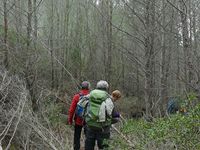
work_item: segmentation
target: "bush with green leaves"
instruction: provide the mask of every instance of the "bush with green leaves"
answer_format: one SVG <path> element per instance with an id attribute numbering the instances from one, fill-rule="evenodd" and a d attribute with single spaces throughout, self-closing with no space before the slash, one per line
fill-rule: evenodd
<path id="1" fill-rule="evenodd" d="M 135 141 L 137 143 L 136 145 L 136 149 L 169 149 L 167 150 L 173 149 L 186 150 L 191 149 L 196 150 L 200 149 L 200 105 L 199 105 L 185 115 L 179 114 L 172 115 L 167 117 L 155 119 L 153 122 L 147 122 L 143 120 L 135 121 L 137 120 L 130 120 L 123 126 L 122 131 L 131 141 Z"/>

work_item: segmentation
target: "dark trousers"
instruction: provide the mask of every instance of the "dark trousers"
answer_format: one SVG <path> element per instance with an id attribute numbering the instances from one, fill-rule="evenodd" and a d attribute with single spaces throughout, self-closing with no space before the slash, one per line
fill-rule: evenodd
<path id="1" fill-rule="evenodd" d="M 80 150 L 80 143 L 81 133 L 83 126 L 75 125 L 74 136 L 74 150 Z"/>
<path id="2" fill-rule="evenodd" d="M 99 129 L 101 130 L 92 129 L 88 127 L 87 128 L 86 135 L 85 146 L 85 150 L 94 150 L 96 140 L 97 142 L 98 148 L 101 149 L 105 149 L 109 147 L 108 142 L 109 137 L 110 139 L 110 131 L 106 130 Z"/>

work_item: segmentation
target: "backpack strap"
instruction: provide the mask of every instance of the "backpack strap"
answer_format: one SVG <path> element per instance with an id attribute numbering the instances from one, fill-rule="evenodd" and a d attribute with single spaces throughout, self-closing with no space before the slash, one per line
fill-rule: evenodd
<path id="1" fill-rule="evenodd" d="M 79 93 L 79 101 L 80 99 L 81 98 L 85 95 L 83 93 Z"/>
<path id="2" fill-rule="evenodd" d="M 84 96 L 84 94 L 83 93 L 79 93 L 79 96 Z"/>

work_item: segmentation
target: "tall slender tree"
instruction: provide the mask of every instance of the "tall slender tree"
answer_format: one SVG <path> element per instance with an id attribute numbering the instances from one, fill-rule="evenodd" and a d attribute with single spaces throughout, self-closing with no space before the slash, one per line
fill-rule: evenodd
<path id="1" fill-rule="evenodd" d="M 8 67 L 9 63 L 8 56 L 9 58 L 8 53 L 9 55 L 8 50 L 8 11 L 7 4 L 7 0 L 3 0 L 4 15 L 4 51 L 5 49 L 4 56 L 4 64 L 7 69 Z"/>
<path id="2" fill-rule="evenodd" d="M 146 111 L 147 115 L 150 115 L 152 111 L 153 104 L 154 88 L 154 68 L 155 54 L 154 56 L 155 48 L 155 35 L 154 31 L 155 25 L 155 0 L 147 0 L 146 3 L 146 12 L 145 17 L 146 22 L 146 26 L 145 49 L 145 56 L 146 60 L 145 69 L 145 95 Z"/>

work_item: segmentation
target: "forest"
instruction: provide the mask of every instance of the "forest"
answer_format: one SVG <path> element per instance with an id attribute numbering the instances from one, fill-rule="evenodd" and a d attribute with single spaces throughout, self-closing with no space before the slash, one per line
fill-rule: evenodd
<path id="1" fill-rule="evenodd" d="M 200 150 L 200 42 L 200 0 L 195 0 L 0 0 L 0 150 L 50 150 L 71 150 L 73 146 L 73 128 L 67 124 L 68 111 L 74 94 L 78 92 L 82 81 L 90 81 L 91 89 L 95 89 L 98 80 L 106 80 L 109 84 L 109 93 L 117 89 L 121 91 L 122 97 L 120 101 L 116 103 L 116 107 L 123 117 L 120 122 L 114 125 L 111 130 L 111 141 L 109 150 L 122 150 L 136 149 L 141 150 L 154 150 L 158 149 L 167 150 Z M 167 107 L 169 99 L 177 100 L 178 110 L 175 114 L 167 114 Z M 81 141 L 84 147 L 84 135 Z"/>

